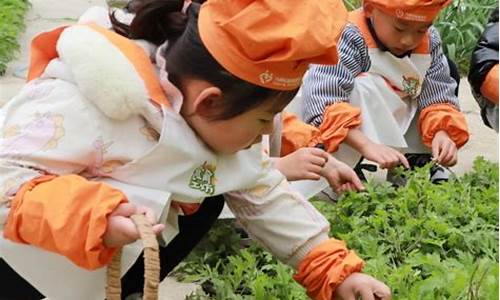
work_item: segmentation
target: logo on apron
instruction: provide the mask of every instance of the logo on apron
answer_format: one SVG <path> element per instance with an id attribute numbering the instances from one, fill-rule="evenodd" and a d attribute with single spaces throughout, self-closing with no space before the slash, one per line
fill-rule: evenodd
<path id="1" fill-rule="evenodd" d="M 210 164 L 205 161 L 202 166 L 195 169 L 190 179 L 189 186 L 191 188 L 202 191 L 208 195 L 213 195 L 215 191 L 215 184 L 216 180 L 215 175 L 216 166 Z"/>
<path id="2" fill-rule="evenodd" d="M 418 95 L 420 87 L 420 82 L 419 78 L 411 76 L 403 76 L 403 81 L 402 83 L 404 91 L 407 94 L 413 99 Z"/>

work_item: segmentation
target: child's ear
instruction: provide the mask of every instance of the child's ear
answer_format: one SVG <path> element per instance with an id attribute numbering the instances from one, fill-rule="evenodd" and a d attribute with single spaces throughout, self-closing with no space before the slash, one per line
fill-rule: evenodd
<path id="1" fill-rule="evenodd" d="M 218 88 L 213 86 L 209 86 L 211 87 L 204 88 L 198 95 L 193 103 L 193 109 L 195 113 L 205 118 L 213 116 L 216 114 L 218 109 L 220 109 L 220 102 L 222 98 L 222 91 Z"/>
<path id="2" fill-rule="evenodd" d="M 371 17 L 373 13 L 374 7 L 372 4 L 368 3 L 363 3 L 363 11 L 366 17 Z"/>

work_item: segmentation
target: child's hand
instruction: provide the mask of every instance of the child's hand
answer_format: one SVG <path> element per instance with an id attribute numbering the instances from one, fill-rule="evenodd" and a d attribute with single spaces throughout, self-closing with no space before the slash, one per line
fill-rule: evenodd
<path id="1" fill-rule="evenodd" d="M 104 245 L 107 247 L 120 247 L 133 242 L 140 238 L 138 230 L 130 217 L 135 214 L 144 214 L 151 224 L 155 224 L 156 220 L 154 212 L 149 208 L 143 206 L 139 206 L 129 203 L 121 203 L 108 217 L 108 222 L 106 231 L 103 238 Z M 157 234 L 161 232 L 164 228 L 164 224 L 157 224 L 153 226 L 153 231 Z"/>
<path id="2" fill-rule="evenodd" d="M 286 156 L 276 159 L 275 163 L 275 167 L 290 181 L 309 179 L 312 180 L 320 180 L 320 173 L 323 167 L 329 158 L 329 154 L 323 150 L 318 148 L 301 148 L 296 151 Z"/>
<path id="3" fill-rule="evenodd" d="M 356 174 L 353 169 L 344 163 L 330 156 L 326 164 L 322 170 L 321 174 L 329 183 L 332 188 L 335 192 L 340 193 L 347 191 L 355 191 L 365 190 L 361 182 Z"/>
<path id="4" fill-rule="evenodd" d="M 373 300 L 378 299 L 383 300 L 387 300 L 391 299 L 391 292 L 388 286 L 381 282 L 368 275 L 360 273 L 352 273 L 339 285 L 335 291 L 333 300 L 356 300 L 360 295 L 362 300 Z"/>
<path id="5" fill-rule="evenodd" d="M 432 149 L 433 159 L 440 164 L 446 167 L 452 166 L 457 163 L 457 148 L 455 143 L 449 138 L 448 134 L 444 131 L 438 131 L 435 135 L 432 141 Z"/>
<path id="6" fill-rule="evenodd" d="M 406 158 L 403 154 L 396 150 L 390 147 L 384 145 L 371 142 L 367 142 L 359 150 L 363 157 L 369 160 L 377 163 L 381 168 L 386 169 L 390 169 L 396 167 L 401 164 L 409 170 L 410 166 Z"/>
<path id="7" fill-rule="evenodd" d="M 357 150 L 365 158 L 369 160 L 377 163 L 382 168 L 386 169 L 390 169 L 402 164 L 405 168 L 409 169 L 410 167 L 408 162 L 404 155 L 398 151 L 390 147 L 372 142 L 369 138 L 365 136 L 363 132 L 357 128 L 353 128 L 355 129 L 350 129 L 346 137 L 345 142 L 350 146 Z"/>

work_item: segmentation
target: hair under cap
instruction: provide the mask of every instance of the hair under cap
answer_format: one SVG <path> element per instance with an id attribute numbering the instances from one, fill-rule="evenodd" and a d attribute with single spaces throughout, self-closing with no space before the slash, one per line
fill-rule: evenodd
<path id="1" fill-rule="evenodd" d="M 326 64 L 335 64 L 338 60 L 336 44 L 341 33 L 347 21 L 347 11 L 341 0 L 209 0 L 201 7 L 198 23 L 200 36 L 205 46 L 211 54 L 223 67 L 236 76 L 244 80 L 260 86 L 278 90 L 291 90 L 296 89 L 300 86 L 302 78 L 310 63 Z"/>

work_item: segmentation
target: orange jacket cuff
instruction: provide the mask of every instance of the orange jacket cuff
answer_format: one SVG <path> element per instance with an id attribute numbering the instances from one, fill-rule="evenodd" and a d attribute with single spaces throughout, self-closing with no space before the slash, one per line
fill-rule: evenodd
<path id="1" fill-rule="evenodd" d="M 419 127 L 423 143 L 430 148 L 432 147 L 432 141 L 436 133 L 437 132 L 442 130 L 446 132 L 456 145 L 458 149 L 467 142 L 469 138 L 468 128 L 466 120 L 463 114 L 450 104 L 435 104 L 427 107 L 420 112 L 419 121 Z"/>
<path id="2" fill-rule="evenodd" d="M 282 117 L 281 147 L 281 151 L 280 156 L 282 157 L 294 152 L 299 149 L 304 147 L 308 147 L 311 141 L 319 135 L 319 129 L 311 125 L 305 123 L 300 120 L 296 115 L 291 113 L 283 112 Z"/>
<path id="3" fill-rule="evenodd" d="M 497 63 L 488 73 L 483 84 L 482 85 L 480 89 L 481 94 L 487 99 L 492 102 L 498 105 L 499 101 L 499 66 Z"/>
<path id="4" fill-rule="evenodd" d="M 320 134 L 312 140 L 313 141 L 309 144 L 313 146 L 320 143 L 324 144 L 326 151 L 330 153 L 337 151 L 339 146 L 345 139 L 350 129 L 356 128 L 361 125 L 361 110 L 347 103 L 343 102 L 341 103 L 337 103 L 329 106 L 325 109 L 323 121 L 319 127 Z"/>
<path id="5" fill-rule="evenodd" d="M 63 255 L 80 267 L 91 270 L 99 268 L 108 264 L 117 249 L 104 247 L 102 239 L 107 226 L 107 217 L 119 204 L 127 201 L 123 193 L 103 183 L 91 182 L 77 175 L 66 175 L 61 177 L 51 176 L 43 176 L 35 179 L 23 185 L 14 198 L 4 229 L 4 237 L 18 243 L 30 244 L 43 249 Z"/>
<path id="6" fill-rule="evenodd" d="M 363 267 L 364 263 L 354 252 L 347 249 L 344 242 L 336 239 L 329 239 L 313 249 L 300 263 L 297 273 L 294 275 L 294 279 L 306 288 L 308 296 L 315 300 L 331 300 L 335 290 L 350 274 L 361 271 Z"/>
<path id="7" fill-rule="evenodd" d="M 180 209 L 184 214 L 188 216 L 193 214 L 197 212 L 199 209 L 201 205 L 202 204 L 196 203 L 184 203 L 173 201 L 171 206 L 177 209 Z"/>

